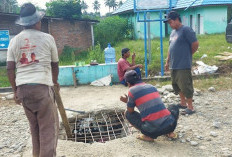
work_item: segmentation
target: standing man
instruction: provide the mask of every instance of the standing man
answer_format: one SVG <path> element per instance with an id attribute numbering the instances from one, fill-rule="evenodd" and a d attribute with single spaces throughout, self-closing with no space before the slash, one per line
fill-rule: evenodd
<path id="1" fill-rule="evenodd" d="M 16 22 L 16 24 L 23 26 L 24 30 L 13 38 L 10 42 L 7 54 L 7 69 L 8 77 L 13 89 L 15 96 L 15 100 L 17 104 L 22 104 L 26 115 L 29 121 L 32 138 L 33 153 L 33 157 L 55 157 L 57 144 L 59 125 L 57 108 L 55 103 L 53 86 L 59 86 L 58 81 L 57 83 L 59 69 L 58 64 L 58 56 L 57 49 L 54 38 L 51 35 L 41 32 L 41 21 L 45 14 L 46 13 L 37 11 L 34 5 L 30 3 L 26 3 L 22 5 L 20 12 L 20 18 Z M 22 53 L 28 58 L 28 62 L 33 61 L 29 58 L 32 54 L 39 61 L 32 64 L 25 64 L 21 63 Z"/>
<path id="2" fill-rule="evenodd" d="M 124 73 L 125 75 L 126 71 L 131 70 L 135 70 L 138 74 L 140 77 L 141 79 L 141 72 L 139 68 L 142 68 L 142 64 L 137 64 L 136 66 L 135 61 L 136 56 L 135 53 L 133 53 L 132 58 L 132 64 L 130 64 L 127 60 L 130 56 L 130 49 L 128 48 L 124 48 L 121 50 L 122 56 L 123 57 L 119 59 L 117 67 L 118 76 L 119 76 L 120 83 L 126 86 L 127 86 L 127 84 L 124 78 Z"/>
<path id="3" fill-rule="evenodd" d="M 122 102 L 127 103 L 127 110 L 125 114 L 128 121 L 136 128 L 142 132 L 136 138 L 146 141 L 154 141 L 157 137 L 162 135 L 166 135 L 171 138 L 177 138 L 177 134 L 174 133 L 179 115 L 179 108 L 175 105 L 169 105 L 168 110 L 164 105 L 159 95 L 159 93 L 155 87 L 149 84 L 143 83 L 136 72 L 137 71 L 132 70 L 125 72 L 125 79 L 128 84 L 129 88 L 128 96 L 121 96 L 120 99 Z M 139 112 L 133 110 L 136 106 L 138 108 Z"/>
<path id="4" fill-rule="evenodd" d="M 171 11 L 164 22 L 167 22 L 173 30 L 170 36 L 169 47 L 169 49 L 166 61 L 165 67 L 166 71 L 169 69 L 171 70 L 172 84 L 174 90 L 176 94 L 179 94 L 181 101 L 179 105 L 180 108 L 185 108 L 185 110 L 181 113 L 184 114 L 193 114 L 195 111 L 192 104 L 193 92 L 194 92 L 193 85 L 191 69 L 192 65 L 192 55 L 197 51 L 199 44 L 197 40 L 195 32 L 189 27 L 187 26 L 182 25 L 180 15 L 176 12 L 175 11 Z"/>

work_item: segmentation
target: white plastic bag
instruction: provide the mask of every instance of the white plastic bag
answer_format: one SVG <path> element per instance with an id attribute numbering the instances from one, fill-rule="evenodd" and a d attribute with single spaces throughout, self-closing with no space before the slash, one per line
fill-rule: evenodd
<path id="1" fill-rule="evenodd" d="M 90 85 L 97 86 L 106 86 L 110 85 L 110 84 L 112 80 L 112 75 L 108 75 L 108 76 L 102 78 L 94 81 L 93 82 L 92 81 Z"/>
<path id="2" fill-rule="evenodd" d="M 207 65 L 201 61 L 197 61 L 196 63 L 198 64 L 197 70 L 196 68 L 193 72 L 196 74 L 203 74 L 207 73 L 211 74 L 216 72 L 218 69 L 218 67 L 214 65 L 212 66 Z"/>

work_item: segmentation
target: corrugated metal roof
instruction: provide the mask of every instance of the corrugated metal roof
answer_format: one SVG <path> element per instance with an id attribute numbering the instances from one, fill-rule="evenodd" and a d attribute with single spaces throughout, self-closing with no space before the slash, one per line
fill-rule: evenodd
<path id="1" fill-rule="evenodd" d="M 186 8 L 190 6 L 192 7 L 196 6 L 209 5 L 219 5 L 232 4 L 232 0 L 172 0 L 172 5 L 174 8 L 175 9 Z M 122 12 L 132 11 L 134 9 L 133 2 L 134 4 L 134 0 L 127 0 L 127 1 L 123 3 L 123 5 L 114 12 L 113 13 L 113 14 L 124 13 Z"/>
<path id="2" fill-rule="evenodd" d="M 209 5 L 212 4 L 210 5 L 221 4 L 232 4 L 232 0 L 203 0 L 202 6 L 203 5 Z"/>
<path id="3" fill-rule="evenodd" d="M 112 13 L 115 14 L 116 14 L 124 12 L 131 10 L 135 9 L 134 8 L 134 0 L 128 0 L 124 2 L 122 6 L 117 9 L 117 10 Z"/>
<path id="4" fill-rule="evenodd" d="M 182 8 L 186 8 L 190 6 L 190 5 L 195 6 L 201 5 L 203 1 L 204 0 L 178 0 L 175 8 L 176 9 Z"/>
<path id="5" fill-rule="evenodd" d="M 177 4 L 175 8 L 176 9 L 182 8 L 186 8 L 190 6 L 191 4 L 191 7 L 197 6 L 208 5 L 219 5 L 232 4 L 232 0 L 178 0 Z"/>
<path id="6" fill-rule="evenodd" d="M 123 12 L 132 11 L 134 8 L 134 0 L 128 0 L 124 2 L 122 6 L 112 13 L 114 14 L 123 13 Z M 172 6 L 175 7 L 177 2 L 177 0 L 172 0 Z"/>

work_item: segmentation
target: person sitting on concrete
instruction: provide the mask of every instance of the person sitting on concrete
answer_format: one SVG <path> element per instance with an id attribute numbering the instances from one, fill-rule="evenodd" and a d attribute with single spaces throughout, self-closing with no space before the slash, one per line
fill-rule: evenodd
<path id="1" fill-rule="evenodd" d="M 128 96 L 125 93 L 125 96 L 121 96 L 120 99 L 122 102 L 127 103 L 127 109 L 125 113 L 126 118 L 129 122 L 132 125 L 142 133 L 137 136 L 138 139 L 146 141 L 154 141 L 157 137 L 162 135 L 166 135 L 170 138 L 176 139 L 177 135 L 174 131 L 177 125 L 177 121 L 179 116 L 179 110 L 178 106 L 173 104 L 168 106 L 168 108 L 165 107 L 156 88 L 152 85 L 144 83 L 133 69 L 125 73 L 125 80 L 128 84 L 129 89 Z M 135 106 L 140 111 L 138 112 L 134 110 Z"/>
<path id="2" fill-rule="evenodd" d="M 126 71 L 131 70 L 135 70 L 137 72 L 141 79 L 141 73 L 140 68 L 144 67 L 141 65 L 143 64 L 137 64 L 136 66 L 135 61 L 136 56 L 135 53 L 133 53 L 132 58 L 132 64 L 130 64 L 127 60 L 130 56 L 130 49 L 128 48 L 124 48 L 121 50 L 122 56 L 123 57 L 119 59 L 118 62 L 117 70 L 120 82 L 122 84 L 126 86 L 127 86 L 127 84 L 124 78 L 124 75 Z"/>

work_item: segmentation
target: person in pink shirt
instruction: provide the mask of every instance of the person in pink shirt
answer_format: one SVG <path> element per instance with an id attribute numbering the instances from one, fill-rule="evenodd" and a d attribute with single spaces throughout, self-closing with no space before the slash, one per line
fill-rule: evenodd
<path id="1" fill-rule="evenodd" d="M 126 72 L 126 71 L 131 70 L 135 70 L 141 79 L 141 73 L 140 68 L 144 67 L 141 65 L 143 64 L 135 64 L 135 60 L 136 56 L 135 53 L 133 53 L 132 58 L 132 64 L 130 64 L 127 60 L 130 56 L 130 49 L 128 48 L 124 48 L 121 50 L 122 56 L 123 57 L 119 59 L 118 62 L 117 70 L 120 82 L 122 84 L 126 86 L 127 86 L 127 84 L 125 80 L 124 76 Z"/>

